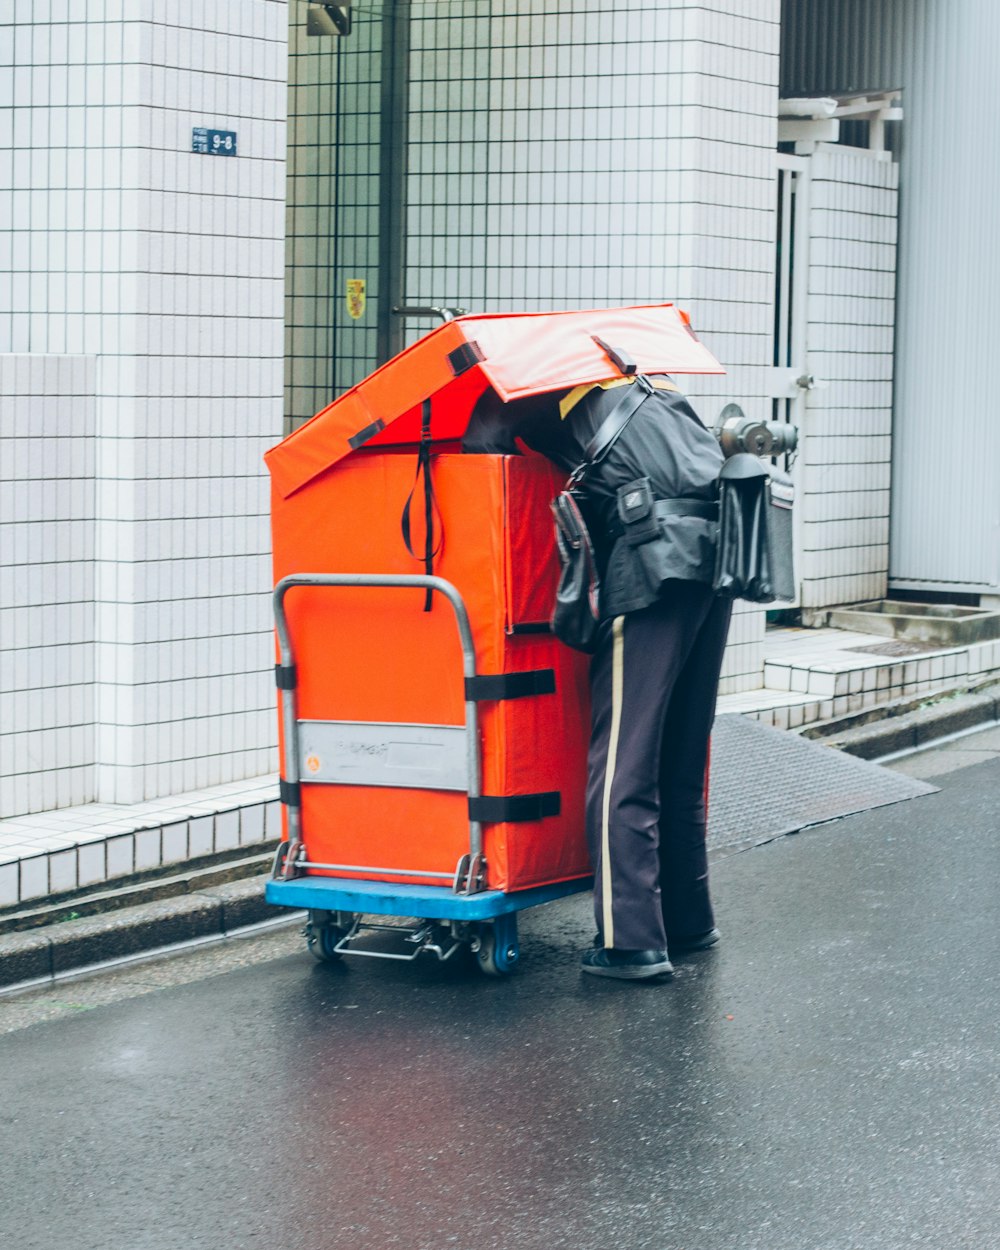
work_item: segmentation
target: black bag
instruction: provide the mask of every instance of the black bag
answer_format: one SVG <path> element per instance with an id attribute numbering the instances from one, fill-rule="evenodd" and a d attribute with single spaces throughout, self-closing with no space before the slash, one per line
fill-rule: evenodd
<path id="1" fill-rule="evenodd" d="M 591 538 L 575 498 L 569 491 L 562 491 L 552 503 L 555 525 L 556 541 L 561 569 L 550 627 L 560 640 L 577 650 L 592 654 L 596 647 L 599 621 L 599 583 Z"/>
<path id="2" fill-rule="evenodd" d="M 727 458 L 720 473 L 719 484 L 720 528 L 713 588 L 717 593 L 766 605 L 777 599 L 792 600 L 795 594 L 791 536 L 792 484 L 785 475 L 764 466 L 758 458 L 747 452 Z"/>
<path id="3" fill-rule="evenodd" d="M 585 459 L 573 472 L 565 490 L 558 495 L 551 505 L 555 519 L 556 542 L 561 571 L 550 626 L 557 638 L 575 649 L 591 654 L 596 649 L 599 623 L 599 581 L 592 542 L 576 498 L 589 468 L 603 459 L 636 411 L 654 390 L 647 379 L 638 373 L 623 397 L 601 424 L 585 451 Z"/>

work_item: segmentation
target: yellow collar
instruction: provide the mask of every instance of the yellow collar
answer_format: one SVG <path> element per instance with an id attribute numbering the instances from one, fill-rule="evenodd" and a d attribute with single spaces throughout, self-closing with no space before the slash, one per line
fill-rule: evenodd
<path id="1" fill-rule="evenodd" d="M 559 406 L 561 419 L 565 419 L 578 402 L 595 389 L 607 390 L 631 383 L 635 380 L 631 377 L 623 377 L 619 376 L 603 380 L 593 384 L 583 384 L 573 389 L 560 401 Z M 648 378 L 653 387 L 660 390 L 678 392 L 679 388 L 664 378 Z"/>

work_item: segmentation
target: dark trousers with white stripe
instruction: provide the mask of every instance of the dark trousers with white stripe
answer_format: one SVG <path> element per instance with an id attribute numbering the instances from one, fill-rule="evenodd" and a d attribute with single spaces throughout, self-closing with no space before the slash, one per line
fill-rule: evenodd
<path id="1" fill-rule="evenodd" d="M 588 766 L 587 831 L 595 878 L 595 915 L 604 946 L 630 950 L 666 948 L 668 939 L 700 934 L 713 928 L 705 838 L 704 778 L 719 679 L 732 602 L 715 595 L 706 584 L 676 580 L 665 586 L 665 596 L 647 608 L 604 622 L 591 669 L 592 729 Z"/>

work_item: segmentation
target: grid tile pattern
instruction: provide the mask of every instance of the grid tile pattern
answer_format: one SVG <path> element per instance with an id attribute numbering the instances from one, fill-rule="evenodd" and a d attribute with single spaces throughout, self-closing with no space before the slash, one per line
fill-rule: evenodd
<path id="1" fill-rule="evenodd" d="M 727 378 L 690 378 L 690 395 L 709 423 L 726 400 L 738 398 L 750 414 L 764 414 L 772 316 L 774 180 L 779 27 L 779 5 L 668 5 L 632 2 L 615 7 L 613 28 L 590 5 L 538 3 L 413 4 L 406 289 L 408 303 L 447 304 L 492 311 L 572 308 L 673 299 L 689 310 L 702 338 L 728 368 Z M 759 686 L 764 613 L 741 605 L 734 618 L 723 673 L 723 691 Z M 442 7 L 451 10 L 452 21 L 439 20 Z"/>
<path id="2" fill-rule="evenodd" d="M 94 651 L 95 647 L 94 578 L 95 504 L 94 483 L 96 404 L 95 395 L 96 361 L 88 356 L 0 355 L 0 714 L 0 816 L 88 801 L 93 792 Z"/>
<path id="3" fill-rule="evenodd" d="M 898 166 L 885 157 L 857 149 L 820 145 L 811 160 L 808 344 L 810 370 L 826 387 L 809 392 L 801 468 L 803 552 L 801 576 L 803 610 L 884 597 L 889 559 L 889 525 Z"/>
<path id="4" fill-rule="evenodd" d="M 274 720 L 266 673 L 270 665 L 266 493 L 261 454 L 280 432 L 282 328 L 286 6 L 281 0 L 240 0 L 224 6 L 199 6 L 184 0 L 149 9 L 112 0 L 89 0 L 86 9 L 55 0 L 48 4 L 7 6 L 0 18 L 0 60 L 14 93 L 9 110 L 11 175 L 0 194 L 0 351 L 28 353 L 56 371 L 37 396 L 58 387 L 59 353 L 93 355 L 92 559 L 94 603 L 90 662 L 93 709 L 86 751 L 92 770 L 89 797 L 123 803 L 266 772 L 273 766 Z M 33 777 L 27 802 L 20 782 L 15 809 L 38 810 L 81 800 L 29 759 Z M 190 150 L 195 125 L 237 131 L 239 156 L 209 159 Z M 52 691 L 68 680 L 56 648 L 48 648 L 50 663 L 39 684 Z M 38 476 L 67 477 L 57 465 Z M 40 615 L 52 602 L 31 604 Z"/>
<path id="5" fill-rule="evenodd" d="M 775 0 L 666 5 L 629 0 L 608 13 L 576 0 L 521 0 L 517 3 L 455 2 L 411 4 L 404 302 L 490 311 L 553 309 L 675 300 L 690 311 L 701 335 L 730 371 L 726 379 L 692 379 L 691 395 L 709 422 L 726 400 L 738 398 L 750 415 L 767 416 L 774 263 L 774 167 L 780 4 Z M 378 216 L 374 209 L 379 139 L 373 128 L 380 4 L 355 9 L 355 32 L 337 43 L 305 36 L 293 5 L 290 67 L 289 326 L 286 413 L 294 422 L 313 413 L 375 365 L 372 325 Z M 739 610 L 723 672 L 726 689 L 758 685 L 762 664 L 763 612 Z M 351 275 L 368 276 L 369 310 L 357 324 L 346 319 L 343 285 Z M 340 82 L 342 159 L 352 165 L 337 178 L 328 157 Z M 405 329 L 410 341 L 434 322 L 413 317 Z"/>
<path id="6" fill-rule="evenodd" d="M 376 364 L 376 320 L 379 296 L 378 274 L 382 3 L 354 6 L 349 39 L 306 35 L 306 2 L 293 0 L 288 9 L 288 134 L 284 409 L 289 428 L 314 415 L 334 397 L 365 377 Z M 366 303 L 364 314 L 354 319 L 347 310 L 346 285 L 349 279 L 364 280 Z"/>

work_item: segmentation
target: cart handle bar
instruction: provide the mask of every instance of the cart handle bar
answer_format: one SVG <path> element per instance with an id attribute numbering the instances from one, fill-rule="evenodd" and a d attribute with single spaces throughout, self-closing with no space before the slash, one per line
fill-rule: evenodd
<path id="1" fill-rule="evenodd" d="M 294 665 L 294 655 L 284 601 L 289 590 L 298 587 L 356 587 L 437 590 L 451 605 L 455 615 L 461 646 L 466 690 L 471 689 L 468 679 L 476 676 L 475 650 L 467 611 L 460 593 L 452 583 L 437 576 L 397 574 L 342 574 L 298 573 L 283 577 L 276 585 L 272 596 L 280 663 L 290 670 Z M 282 687 L 281 702 L 284 750 L 282 774 L 291 794 L 296 794 L 300 778 L 295 689 Z M 465 715 L 468 792 L 469 799 L 481 797 L 481 784 L 477 704 L 473 699 L 465 698 Z M 292 864 L 302 843 L 301 809 L 297 801 L 286 804 L 289 840 L 287 863 Z M 480 821 L 470 820 L 469 842 L 471 863 L 482 857 L 482 829 Z"/>

